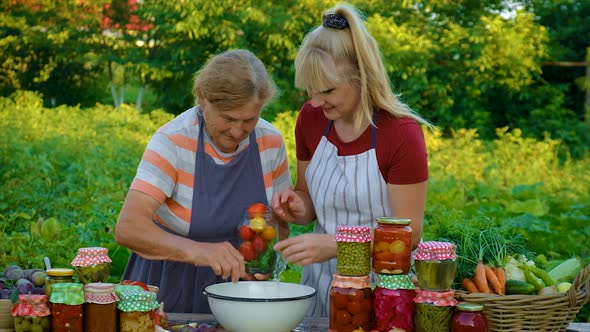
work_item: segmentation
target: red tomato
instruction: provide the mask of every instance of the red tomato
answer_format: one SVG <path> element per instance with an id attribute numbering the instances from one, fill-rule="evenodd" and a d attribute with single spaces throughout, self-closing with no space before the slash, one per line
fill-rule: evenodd
<path id="1" fill-rule="evenodd" d="M 252 242 L 248 241 L 246 241 L 241 244 L 239 248 L 240 253 L 241 253 L 246 261 L 251 261 L 255 259 L 256 257 L 256 252 Z"/>
<path id="2" fill-rule="evenodd" d="M 333 296 L 334 306 L 338 309 L 343 309 L 347 307 L 348 303 L 348 297 L 345 295 L 341 294 L 337 294 Z"/>
<path id="3" fill-rule="evenodd" d="M 242 225 L 239 230 L 240 236 L 244 241 L 250 241 L 254 239 L 255 233 L 250 227 L 246 225 Z"/>
<path id="4" fill-rule="evenodd" d="M 345 310 L 338 310 L 336 313 L 336 322 L 337 322 L 341 325 L 343 325 L 350 324 L 352 319 L 352 318 L 349 312 Z"/>
<path id="5" fill-rule="evenodd" d="M 361 326 L 366 324 L 369 323 L 369 319 L 370 319 L 368 312 L 363 312 L 361 313 L 355 314 L 352 318 L 352 325 L 355 326 Z"/>
<path id="6" fill-rule="evenodd" d="M 259 236 L 256 236 L 252 242 L 253 246 L 255 250 L 258 254 L 265 251 L 267 247 L 267 245 L 265 241 Z"/>
<path id="7" fill-rule="evenodd" d="M 251 218 L 257 216 L 263 216 L 267 211 L 267 206 L 261 203 L 254 203 L 249 207 L 247 211 L 249 215 Z"/>
<path id="8" fill-rule="evenodd" d="M 346 307 L 348 311 L 352 314 L 357 314 L 361 312 L 363 308 L 361 302 L 357 301 L 350 301 L 347 305 Z"/>

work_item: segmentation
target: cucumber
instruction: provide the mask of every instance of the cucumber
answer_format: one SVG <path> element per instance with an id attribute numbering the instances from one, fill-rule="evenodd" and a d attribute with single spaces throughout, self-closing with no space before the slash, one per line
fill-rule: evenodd
<path id="1" fill-rule="evenodd" d="M 527 295 L 534 294 L 535 292 L 535 286 L 527 282 L 516 280 L 515 280 L 510 279 L 506 281 L 506 293 L 507 295 L 516 294 Z"/>

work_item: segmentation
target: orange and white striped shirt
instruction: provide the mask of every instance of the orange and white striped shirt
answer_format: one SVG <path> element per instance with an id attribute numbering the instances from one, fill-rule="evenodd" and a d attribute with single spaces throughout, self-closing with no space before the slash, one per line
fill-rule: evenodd
<path id="1" fill-rule="evenodd" d="M 155 220 L 180 235 L 188 235 L 190 224 L 197 142 L 199 134 L 199 126 L 197 114 L 198 107 L 193 107 L 160 128 L 153 136 L 148 144 L 138 168 L 137 173 L 130 188 L 142 192 L 163 203 L 156 214 Z M 285 190 L 292 186 L 291 177 L 288 165 L 285 144 L 280 132 L 269 122 L 260 118 L 255 128 L 256 139 L 259 149 L 267 199 L 271 201 L 273 193 Z M 228 154 L 219 151 L 212 142 L 208 135 L 204 135 L 205 142 L 205 152 L 219 164 L 227 163 L 236 155 L 249 145 L 249 137 L 241 142 L 236 152 Z"/>

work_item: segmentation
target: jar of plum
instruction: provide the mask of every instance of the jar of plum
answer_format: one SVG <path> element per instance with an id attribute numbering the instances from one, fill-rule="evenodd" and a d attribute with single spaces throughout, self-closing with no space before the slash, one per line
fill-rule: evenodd
<path id="1" fill-rule="evenodd" d="M 26 331 L 51 332 L 51 313 L 49 308 L 47 295 L 19 294 L 18 303 L 12 307 L 11 314 L 14 318 L 14 327 L 16 332 Z"/>
<path id="2" fill-rule="evenodd" d="M 462 302 L 457 305 L 451 324 L 451 332 L 488 332 L 488 322 L 483 310 L 484 309 L 483 305 L 469 302 Z"/>
<path id="3" fill-rule="evenodd" d="M 383 217 L 377 219 L 378 226 L 374 229 L 373 262 L 373 272 L 381 274 L 406 274 L 410 273 L 411 265 L 411 250 L 412 230 L 410 226 L 411 219 L 403 218 Z"/>
<path id="4" fill-rule="evenodd" d="M 449 242 L 431 241 L 419 243 L 415 256 L 415 266 L 417 279 L 420 289 L 429 291 L 444 292 L 451 289 L 456 274 L 457 266 L 455 248 L 455 244 Z"/>
<path id="5" fill-rule="evenodd" d="M 446 292 L 437 292 L 418 290 L 414 302 L 416 303 L 415 324 L 415 332 L 449 332 L 454 311 L 454 308 L 457 302 L 454 298 L 454 289 Z"/>
<path id="6" fill-rule="evenodd" d="M 84 286 L 85 303 L 83 308 L 84 326 L 85 332 L 116 332 L 117 326 L 117 304 L 118 298 L 114 290 L 114 285 L 109 283 L 89 283 Z"/>
<path id="7" fill-rule="evenodd" d="M 360 329 L 364 331 L 370 331 L 372 328 L 372 293 L 369 276 L 345 276 L 334 274 L 330 291 L 329 320 L 329 327 L 331 331 L 338 332 L 351 332 Z"/>
<path id="8" fill-rule="evenodd" d="M 91 247 L 87 248 L 79 248 L 77 256 L 74 259 L 71 264 L 73 266 L 80 281 L 85 284 L 90 283 L 107 282 L 110 274 L 110 268 L 111 260 L 108 255 L 108 249 L 100 247 Z"/>
<path id="9" fill-rule="evenodd" d="M 156 294 L 150 291 L 145 291 L 141 289 L 125 288 L 116 287 L 116 290 L 119 300 L 117 307 L 120 314 L 120 321 L 119 332 L 134 332 L 155 331 L 155 323 L 153 317 L 154 309 L 157 309 L 159 305 L 156 298 Z"/>
<path id="10" fill-rule="evenodd" d="M 83 332 L 83 313 L 84 295 L 83 284 L 75 283 L 59 283 L 53 285 L 50 300 L 52 304 L 51 308 L 52 312 L 52 332 Z"/>
<path id="11" fill-rule="evenodd" d="M 371 271 L 371 242 L 372 238 L 370 232 L 372 228 L 365 226 L 350 226 L 342 225 L 337 227 L 337 233 L 335 237 L 337 244 L 337 273 L 341 275 L 354 276 L 361 276 L 368 275 Z"/>
<path id="12" fill-rule="evenodd" d="M 376 274 L 377 283 L 373 293 L 373 329 L 382 332 L 388 332 L 392 330 L 402 330 L 407 332 L 414 331 L 414 325 L 415 307 L 414 298 L 416 295 L 415 287 L 411 275 L 407 274 L 399 275 Z"/>
<path id="13" fill-rule="evenodd" d="M 46 270 L 45 290 L 45 294 L 50 298 L 52 289 L 52 285 L 59 283 L 74 283 L 74 279 L 73 276 L 76 272 L 72 269 L 66 268 L 54 268 Z"/>

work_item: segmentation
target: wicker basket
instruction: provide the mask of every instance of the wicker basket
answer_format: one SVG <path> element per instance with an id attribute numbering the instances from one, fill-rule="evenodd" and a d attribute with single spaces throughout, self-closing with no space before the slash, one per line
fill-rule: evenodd
<path id="1" fill-rule="evenodd" d="M 497 295 L 477 293 L 467 293 L 459 290 L 456 294 L 458 300 L 484 304 L 484 311 L 489 323 L 489 331 L 515 332 L 526 331 L 566 331 L 567 327 L 574 319 L 580 308 L 590 300 L 590 265 L 588 264 L 576 278 L 568 292 L 543 295 Z"/>

